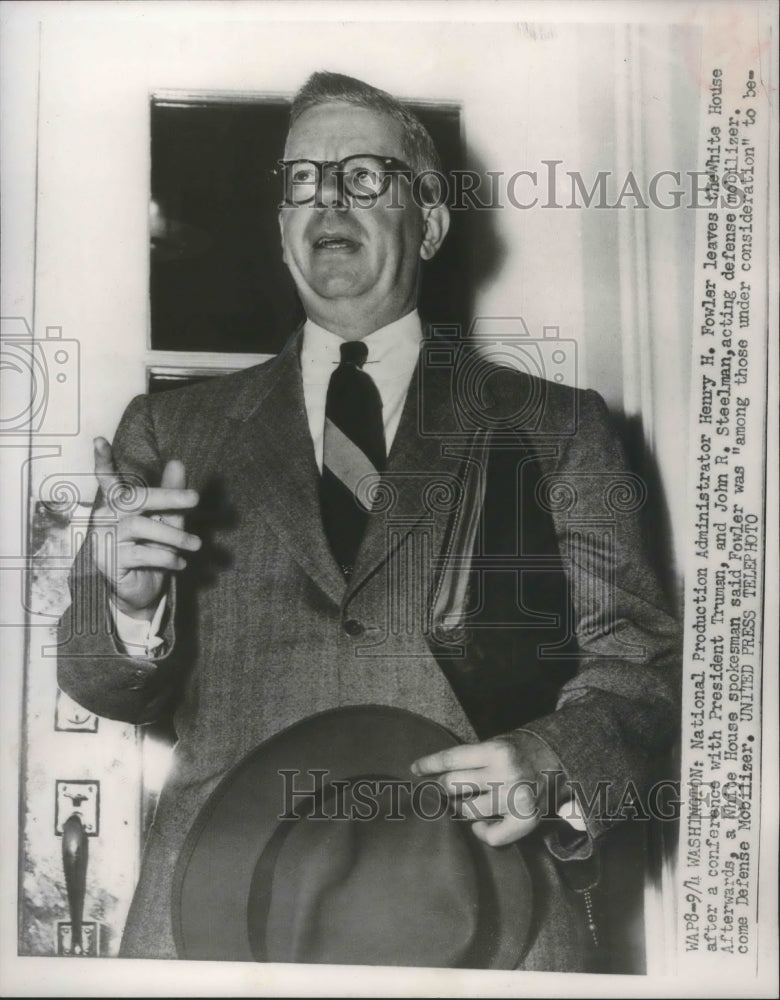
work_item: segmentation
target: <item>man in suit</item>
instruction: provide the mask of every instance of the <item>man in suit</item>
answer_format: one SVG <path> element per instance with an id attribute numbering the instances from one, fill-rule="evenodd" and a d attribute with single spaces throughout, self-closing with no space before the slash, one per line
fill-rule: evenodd
<path id="1" fill-rule="evenodd" d="M 592 967 L 593 930 L 588 892 L 598 884 L 592 863 L 628 787 L 642 789 L 675 729 L 677 632 L 642 556 L 636 502 L 603 504 L 611 486 L 633 489 L 599 397 L 481 363 L 456 343 L 443 363 L 428 347 L 415 307 L 421 262 L 434 256 L 448 232 L 448 208 L 435 200 L 414 204 L 411 179 L 439 167 L 434 146 L 420 123 L 389 95 L 345 76 L 314 74 L 294 100 L 282 171 L 285 188 L 280 217 L 281 246 L 308 319 L 269 363 L 183 390 L 132 400 L 113 440 L 96 439 L 95 469 L 102 489 L 92 533 L 73 570 L 73 608 L 62 620 L 60 686 L 93 712 L 141 724 L 172 713 L 178 739 L 171 773 L 159 800 L 122 946 L 123 956 L 175 957 L 170 911 L 172 873 L 192 821 L 223 775 L 255 745 L 302 718 L 339 705 L 380 704 L 420 711 L 464 740 L 463 745 L 409 763 L 416 775 L 437 775 L 454 797 L 470 788 L 474 835 L 492 847 L 521 841 L 535 881 L 534 930 L 521 968 L 566 970 Z M 553 776 L 566 775 L 585 807 L 572 826 L 539 818 L 543 801 L 560 811 L 574 794 Z M 546 658 L 534 626 L 548 611 L 545 595 L 558 602 L 557 631 L 545 633 L 558 655 Z M 489 569 L 495 554 L 531 560 L 507 573 Z M 463 390 L 462 370 L 482 371 L 479 391 Z M 473 629 L 464 657 L 454 625 Z M 90 631 L 79 624 L 87 606 L 102 627 Z M 524 581 L 536 572 L 542 596 L 532 599 Z"/>

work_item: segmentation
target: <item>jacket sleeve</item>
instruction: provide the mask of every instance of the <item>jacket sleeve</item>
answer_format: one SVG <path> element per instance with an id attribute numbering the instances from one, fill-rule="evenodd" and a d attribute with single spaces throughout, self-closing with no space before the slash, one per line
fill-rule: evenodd
<path id="1" fill-rule="evenodd" d="M 171 585 L 163 633 L 163 644 L 153 658 L 127 656 L 117 642 L 114 621 L 109 609 L 109 593 L 104 577 L 97 569 L 91 554 L 95 536 L 89 532 L 75 560 L 69 579 L 72 603 L 60 620 L 58 634 L 58 683 L 63 690 L 88 710 L 109 718 L 140 724 L 154 721 L 169 711 L 175 700 L 185 663 L 185 650 L 177 647 L 174 632 L 175 587 Z M 139 396 L 130 403 L 118 427 L 113 444 L 114 460 L 125 485 L 125 494 L 117 498 L 117 505 L 133 504 L 133 487 L 140 489 L 159 485 L 163 463 L 158 450 L 148 396 Z M 92 514 L 92 526 L 100 500 L 98 495 Z"/>
<path id="2" fill-rule="evenodd" d="M 545 502 L 552 514 L 569 584 L 573 614 L 572 628 L 580 652 L 576 673 L 561 689 L 555 711 L 522 727 L 536 734 L 557 755 L 583 813 L 589 838 L 599 838 L 618 820 L 632 816 L 631 802 L 646 797 L 661 760 L 678 732 L 681 643 L 679 626 L 666 610 L 658 582 L 644 555 L 639 513 L 646 494 L 641 478 L 629 474 L 602 398 L 595 391 L 581 394 L 579 427 L 562 448 L 557 467 L 546 478 Z"/>

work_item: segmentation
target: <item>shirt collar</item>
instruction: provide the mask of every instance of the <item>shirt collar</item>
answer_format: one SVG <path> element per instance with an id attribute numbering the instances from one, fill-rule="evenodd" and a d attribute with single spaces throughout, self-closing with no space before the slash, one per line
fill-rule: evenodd
<path id="1" fill-rule="evenodd" d="M 422 336 L 421 322 L 417 311 L 413 310 L 403 317 L 371 333 L 363 339 L 369 350 L 365 370 L 376 381 L 387 381 L 410 377 L 418 358 Z M 301 354 L 301 365 L 304 382 L 328 382 L 335 365 L 339 363 L 342 338 L 307 318 L 304 327 Z"/>

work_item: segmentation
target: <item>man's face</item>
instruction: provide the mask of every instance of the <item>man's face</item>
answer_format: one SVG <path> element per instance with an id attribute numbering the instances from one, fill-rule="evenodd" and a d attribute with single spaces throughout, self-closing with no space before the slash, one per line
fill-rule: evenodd
<path id="1" fill-rule="evenodd" d="M 388 190 L 368 207 L 352 206 L 349 201 L 339 201 L 333 171 L 325 171 L 317 208 L 314 203 L 280 209 L 280 218 L 283 258 L 292 275 L 309 318 L 346 337 L 362 336 L 407 314 L 416 304 L 418 264 L 421 256 L 433 256 L 440 240 L 433 247 L 427 234 L 429 210 L 424 211 L 413 204 L 409 179 L 393 178 Z M 292 126 L 285 146 L 285 158 L 336 161 L 355 153 L 370 153 L 405 160 L 401 125 L 382 113 L 342 103 L 317 106 L 303 113 Z"/>

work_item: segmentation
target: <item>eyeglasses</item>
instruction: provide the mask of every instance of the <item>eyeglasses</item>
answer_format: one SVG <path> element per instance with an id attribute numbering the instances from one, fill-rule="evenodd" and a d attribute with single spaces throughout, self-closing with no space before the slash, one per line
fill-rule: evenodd
<path id="1" fill-rule="evenodd" d="M 360 153 L 348 156 L 338 161 L 319 161 L 306 159 L 280 160 L 274 174 L 282 177 L 284 186 L 284 201 L 280 207 L 298 206 L 316 202 L 315 207 L 326 207 L 321 200 L 321 188 L 325 170 L 332 170 L 337 189 L 337 197 L 340 202 L 346 198 L 360 205 L 370 205 L 385 192 L 394 176 L 405 176 L 411 180 L 412 170 L 407 164 L 395 158 Z"/>

